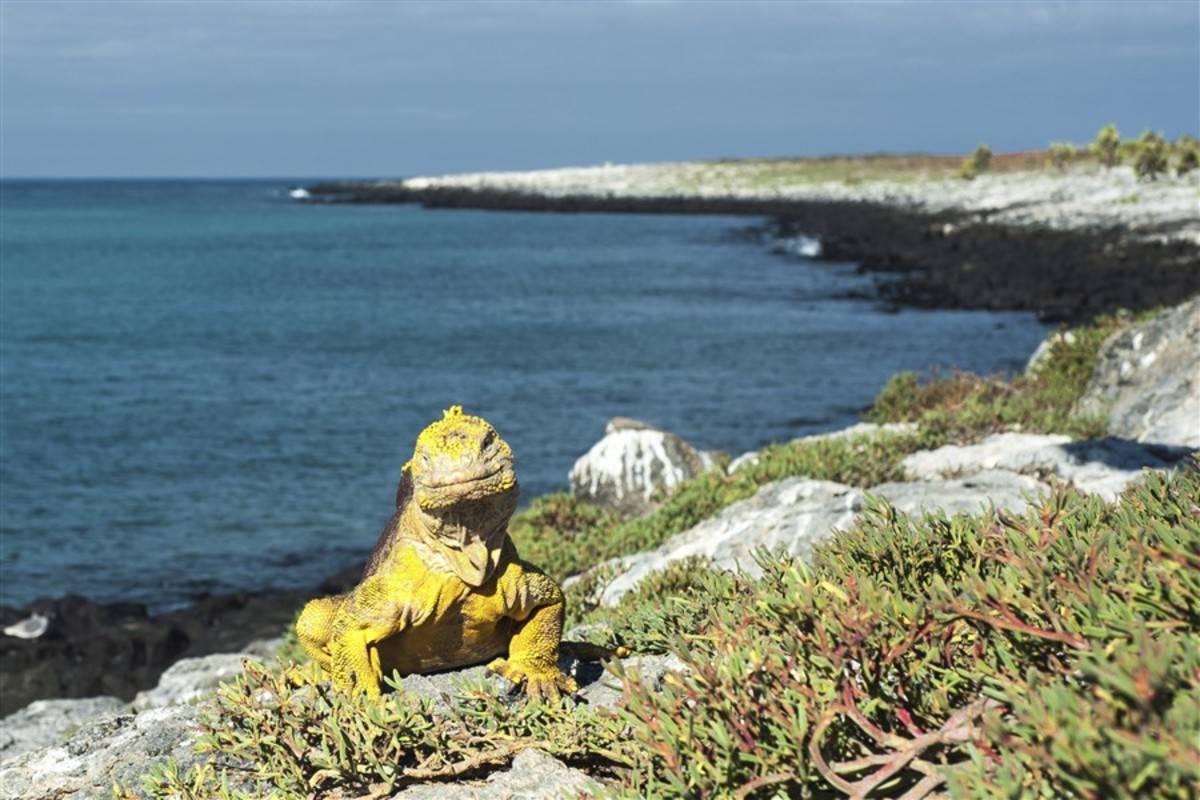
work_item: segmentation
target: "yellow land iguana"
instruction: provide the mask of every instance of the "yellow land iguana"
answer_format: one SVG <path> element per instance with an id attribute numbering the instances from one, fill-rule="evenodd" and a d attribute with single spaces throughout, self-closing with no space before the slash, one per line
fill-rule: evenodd
<path id="1" fill-rule="evenodd" d="M 506 529 L 519 495 L 511 448 L 484 419 L 465 414 L 455 405 L 419 435 L 412 459 L 404 466 L 397 496 L 397 511 L 379 539 L 359 585 L 349 593 L 310 601 L 295 625 L 300 643 L 340 689 L 379 695 L 383 675 L 431 672 L 490 661 L 488 668 L 524 688 L 531 699 L 552 700 L 576 691 L 576 683 L 558 669 L 557 663 L 564 612 L 563 594 L 557 584 L 535 567 L 520 561 Z"/>

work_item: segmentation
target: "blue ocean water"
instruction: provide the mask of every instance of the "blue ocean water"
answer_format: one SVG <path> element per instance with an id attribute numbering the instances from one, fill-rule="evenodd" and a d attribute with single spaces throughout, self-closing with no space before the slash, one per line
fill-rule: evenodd
<path id="1" fill-rule="evenodd" d="M 752 220 L 723 217 L 580 215 L 424 210 L 410 207 L 308 206 L 286 200 L 286 182 L 60 182 L 3 183 L 0 245 L 0 602 L 11 604 L 73 592 L 101 600 L 134 599 L 165 609 L 205 592 L 306 586 L 363 557 L 391 512 L 394 482 L 419 430 L 453 402 L 492 420 L 514 447 L 525 498 L 564 487 L 571 462 L 599 439 L 610 416 L 634 416 L 675 431 L 699 446 L 737 453 L 773 441 L 850 424 L 894 371 L 943 365 L 986 372 L 1019 367 L 1046 331 L 1030 314 L 882 311 L 870 302 L 841 298 L 871 284 L 853 268 L 773 255 L 765 243 L 743 233 Z"/>

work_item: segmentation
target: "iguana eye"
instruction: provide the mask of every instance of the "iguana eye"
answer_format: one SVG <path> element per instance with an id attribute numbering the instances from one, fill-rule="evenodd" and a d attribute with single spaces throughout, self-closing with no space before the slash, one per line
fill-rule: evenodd
<path id="1" fill-rule="evenodd" d="M 482 441 L 481 447 L 485 449 L 494 443 L 495 437 L 495 430 L 489 430 L 485 435 Z"/>

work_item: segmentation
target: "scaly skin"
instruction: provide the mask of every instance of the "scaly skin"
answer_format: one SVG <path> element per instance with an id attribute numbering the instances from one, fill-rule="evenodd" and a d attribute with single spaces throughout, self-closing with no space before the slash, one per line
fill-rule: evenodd
<path id="1" fill-rule="evenodd" d="M 360 584 L 350 593 L 310 601 L 295 626 L 301 644 L 340 689 L 379 696 L 383 675 L 423 673 L 490 661 L 488 668 L 524 688 L 531 700 L 554 700 L 577 689 L 575 683 L 556 666 L 564 614 L 563 595 L 557 584 L 538 569 L 520 560 L 506 530 L 519 494 L 510 446 L 481 418 L 463 414 L 456 405 L 419 435 L 413 457 L 403 468 L 396 513 L 381 536 Z"/>

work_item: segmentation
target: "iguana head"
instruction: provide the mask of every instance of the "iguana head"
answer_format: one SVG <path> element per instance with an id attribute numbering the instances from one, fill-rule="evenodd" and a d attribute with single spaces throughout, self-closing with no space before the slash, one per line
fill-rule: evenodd
<path id="1" fill-rule="evenodd" d="M 413 457 L 405 466 L 411 479 L 413 510 L 428 541 L 449 563 L 454 572 L 468 585 L 477 586 L 485 582 L 498 562 L 509 519 L 515 509 L 519 492 L 511 449 L 490 424 L 479 417 L 464 414 L 461 407 L 456 405 L 445 411 L 442 419 L 426 427 L 418 437 Z"/>

